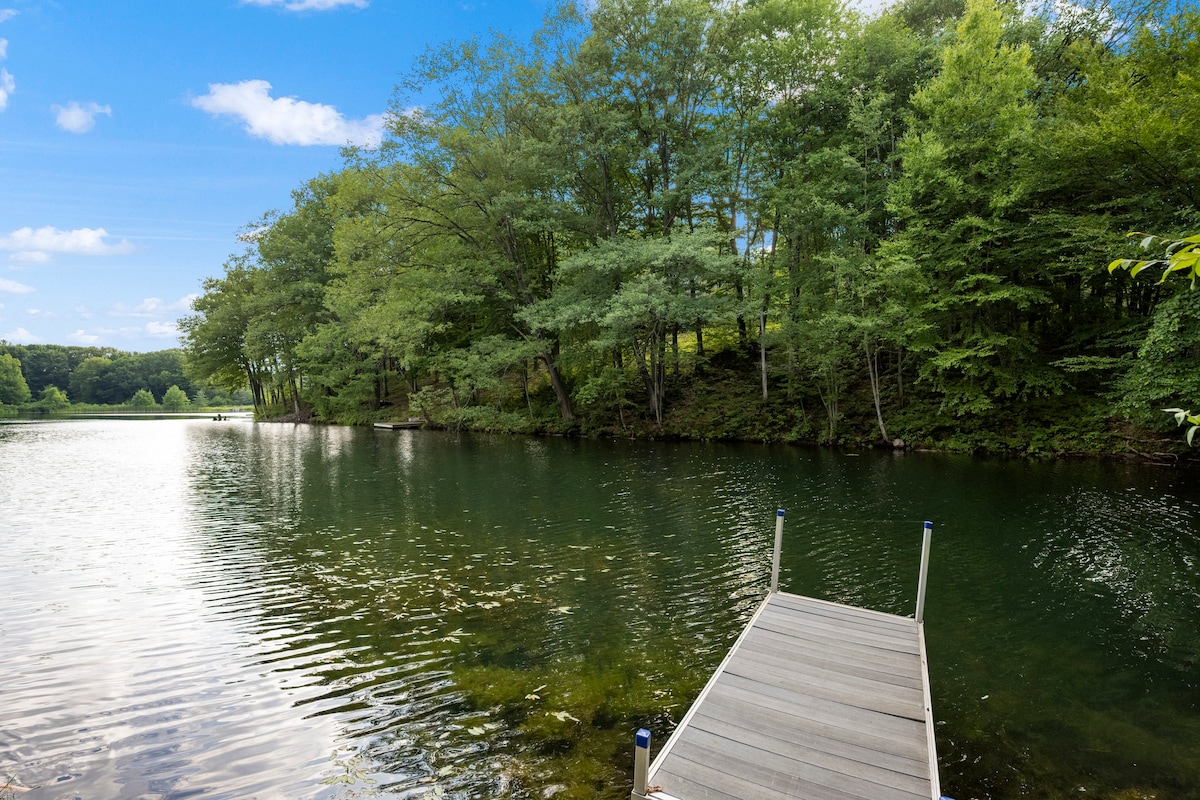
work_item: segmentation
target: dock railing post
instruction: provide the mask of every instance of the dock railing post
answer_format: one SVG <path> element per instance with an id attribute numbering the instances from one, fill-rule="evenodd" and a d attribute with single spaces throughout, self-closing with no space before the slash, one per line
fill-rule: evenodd
<path id="1" fill-rule="evenodd" d="M 925 520 L 923 531 L 923 539 L 915 620 L 918 624 L 922 624 L 924 615 L 927 579 L 933 523 Z"/>
<path id="2" fill-rule="evenodd" d="M 783 527 L 785 512 L 783 509 L 778 509 L 776 519 L 776 527 L 772 566 L 772 571 L 770 589 L 770 593 L 776 593 L 778 589 L 781 552 Z"/>
<path id="3" fill-rule="evenodd" d="M 635 753 L 634 774 L 633 797 L 645 797 L 648 787 L 649 747 L 651 735 L 649 730 L 643 728 L 638 730 L 635 739 Z"/>

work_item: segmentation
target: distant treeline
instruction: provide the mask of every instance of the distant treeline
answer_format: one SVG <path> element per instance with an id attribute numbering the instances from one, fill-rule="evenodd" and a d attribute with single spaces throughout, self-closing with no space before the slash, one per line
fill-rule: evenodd
<path id="1" fill-rule="evenodd" d="M 13 374 L 13 363 L 6 358 L 0 368 L 0 403 L 17 404 L 14 399 L 21 395 L 15 378 L 22 378 L 30 396 L 20 402 L 41 398 L 48 387 L 56 387 L 73 403 L 111 405 L 127 404 L 140 391 L 150 392 L 156 403 L 161 403 L 171 386 L 176 386 L 192 401 L 200 400 L 200 405 L 231 401 L 228 396 L 202 384 L 196 386 L 184 371 L 184 351 L 175 349 L 146 353 L 123 352 L 113 348 L 31 344 L 19 345 L 0 341 L 0 357 L 9 356 L 19 364 L 19 375 Z"/>
<path id="2" fill-rule="evenodd" d="M 1124 421 L 1171 425 L 1161 407 L 1200 403 L 1200 293 L 1103 266 L 1138 249 L 1130 230 L 1179 237 L 1200 227 L 1200 12 L 1186 4 L 1126 0 L 1032 4 L 983 0 L 905 0 L 866 20 L 838 0 L 599 0 L 557 3 L 529 44 L 497 36 L 431 48 L 400 84 L 385 143 L 375 151 L 349 151 L 344 169 L 315 178 L 294 194 L 294 207 L 248 228 L 246 252 L 234 255 L 181 322 L 193 373 L 227 387 L 249 384 L 259 409 L 347 421 L 415 413 L 444 424 L 511 430 L 573 429 L 836 442 L 905 440 L 999 450 L 1118 447 L 1108 436 Z"/>

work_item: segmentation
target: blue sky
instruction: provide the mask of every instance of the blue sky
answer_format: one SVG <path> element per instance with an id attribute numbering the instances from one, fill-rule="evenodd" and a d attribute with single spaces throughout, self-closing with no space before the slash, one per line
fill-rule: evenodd
<path id="1" fill-rule="evenodd" d="M 492 29 L 525 38 L 540 25 L 546 0 L 432 3 L 405 0 L 0 0 L 0 338 L 10 342 L 110 346 L 134 352 L 178 346 L 175 324 L 206 277 L 220 275 L 226 258 L 242 248 L 235 235 L 269 210 L 289 207 L 291 191 L 313 176 L 339 168 L 341 144 L 376 139 L 397 82 L 425 47 Z"/>

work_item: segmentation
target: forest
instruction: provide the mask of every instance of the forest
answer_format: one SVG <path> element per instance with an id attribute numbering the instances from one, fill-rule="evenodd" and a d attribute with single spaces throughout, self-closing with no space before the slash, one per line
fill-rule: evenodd
<path id="1" fill-rule="evenodd" d="M 181 410 L 186 407 L 229 406 L 250 401 L 235 390 L 233 397 L 203 382 L 192 383 L 185 370 L 185 356 L 182 350 L 176 349 L 145 353 L 124 352 L 108 347 L 39 344 L 19 345 L 0 340 L 0 405 L 36 411 L 66 411 L 72 406 L 163 406 L 169 410 Z"/>
<path id="2" fill-rule="evenodd" d="M 1166 409 L 1200 399 L 1200 307 L 1189 283 L 1107 266 L 1116 258 L 1162 258 L 1164 245 L 1197 230 L 1200 183 L 1200 12 L 1183 4 L 1123 1 L 1034 5 L 977 0 L 904 0 L 871 17 L 836 0 L 568 0 L 555 5 L 530 41 L 493 36 L 432 46 L 406 73 L 391 102 L 387 137 L 377 149 L 346 149 L 342 167 L 295 190 L 291 207 L 248 224 L 220 276 L 208 278 L 181 326 L 190 376 L 231 390 L 248 385 L 259 416 L 358 423 L 413 416 L 448 427 L 484 430 L 904 446 L 1021 453 L 1152 451 L 1180 438 Z"/>

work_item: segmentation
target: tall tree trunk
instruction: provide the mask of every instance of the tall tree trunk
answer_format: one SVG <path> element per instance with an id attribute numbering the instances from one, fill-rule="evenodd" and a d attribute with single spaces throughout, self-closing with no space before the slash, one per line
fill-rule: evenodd
<path id="1" fill-rule="evenodd" d="M 864 353 L 867 364 L 871 391 L 880 432 L 884 442 L 890 441 L 885 425 L 881 409 L 880 384 L 878 361 L 878 352 L 872 352 L 868 339 L 864 335 Z"/>
<path id="2" fill-rule="evenodd" d="M 568 391 L 557 367 L 557 342 L 549 351 L 543 350 L 539 354 L 547 370 L 551 385 L 559 405 L 562 420 L 570 424 L 574 424 L 576 420 Z"/>
<path id="3" fill-rule="evenodd" d="M 765 337 L 767 316 L 766 300 L 760 312 L 760 323 L 759 327 L 760 341 L 760 363 L 762 398 L 764 401 L 768 400 L 768 379 L 767 366 L 766 343 Z"/>
<path id="4" fill-rule="evenodd" d="M 671 336 L 672 342 L 672 359 L 673 363 L 672 370 L 675 377 L 679 377 L 680 371 L 679 333 L 679 325 L 677 324 L 672 326 Z"/>
<path id="5" fill-rule="evenodd" d="M 294 373 L 289 376 L 289 383 L 292 393 L 292 397 L 293 411 L 296 418 L 300 419 L 300 413 L 299 394 L 298 385 Z"/>
<path id="6" fill-rule="evenodd" d="M 632 343 L 632 347 L 647 393 L 648 409 L 655 419 L 656 424 L 661 428 L 663 417 L 663 404 L 666 370 L 666 333 L 665 326 L 655 323 L 643 349 L 634 335 Z"/>
<path id="7" fill-rule="evenodd" d="M 744 348 L 748 348 L 748 328 L 745 317 L 739 310 L 736 320 L 739 338 L 739 344 Z M 740 309 L 744 300 L 744 288 L 741 280 L 739 277 L 735 282 L 735 289 L 738 308 Z"/>
<path id="8" fill-rule="evenodd" d="M 533 413 L 531 399 L 529 391 L 529 366 L 528 362 L 522 361 L 521 375 L 524 394 L 526 400 L 529 417 L 533 419 Z"/>

